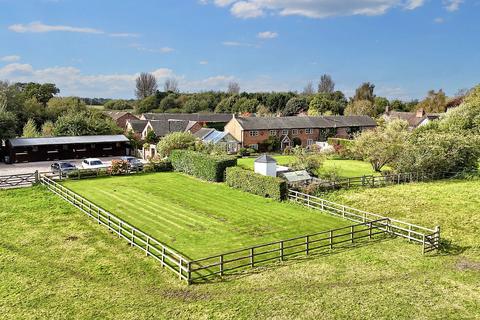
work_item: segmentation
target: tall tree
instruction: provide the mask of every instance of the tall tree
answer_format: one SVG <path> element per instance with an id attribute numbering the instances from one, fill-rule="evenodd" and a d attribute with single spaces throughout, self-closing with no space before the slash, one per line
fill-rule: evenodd
<path id="1" fill-rule="evenodd" d="M 22 90 L 25 94 L 27 98 L 34 98 L 45 107 L 50 99 L 60 92 L 60 91 L 55 84 L 49 83 L 42 84 L 30 82 L 31 83 L 17 83 L 16 86 Z"/>
<path id="2" fill-rule="evenodd" d="M 353 98 L 353 101 L 367 100 L 373 103 L 374 103 L 375 97 L 374 91 L 375 85 L 370 83 L 371 82 L 365 82 L 357 88 L 355 94 Z"/>
<path id="3" fill-rule="evenodd" d="M 164 87 L 164 91 L 167 92 L 172 92 L 177 93 L 179 92 L 178 81 L 174 78 L 168 78 L 165 80 Z"/>
<path id="4" fill-rule="evenodd" d="M 344 95 L 341 91 L 336 91 L 332 93 L 320 93 L 315 96 L 310 102 L 308 113 L 309 115 L 314 116 L 332 114 L 343 114 L 344 110 L 347 105 L 347 101 Z"/>
<path id="5" fill-rule="evenodd" d="M 53 136 L 54 127 L 54 123 L 51 121 L 47 121 L 42 125 L 41 130 L 41 135 L 45 137 L 49 137 Z"/>
<path id="6" fill-rule="evenodd" d="M 430 90 L 427 95 L 428 96 L 417 105 L 417 109 L 422 109 L 426 112 L 435 113 L 441 113 L 446 111 L 447 99 L 446 95 L 442 89 L 441 89 L 437 92 L 433 91 L 435 90 Z"/>
<path id="7" fill-rule="evenodd" d="M 331 93 L 333 92 L 335 88 L 335 84 L 330 75 L 327 74 L 323 74 L 320 79 L 320 81 L 318 85 L 318 93 Z"/>
<path id="8" fill-rule="evenodd" d="M 15 114 L 11 112 L 9 112 L 3 109 L 0 109 L 0 141 L 6 139 L 12 138 L 16 136 L 15 128 L 17 120 Z"/>
<path id="9" fill-rule="evenodd" d="M 313 95 L 315 93 L 313 85 L 312 81 L 308 82 L 306 86 L 304 88 L 302 93 L 305 95 Z"/>
<path id="10" fill-rule="evenodd" d="M 157 89 L 157 83 L 156 79 L 152 74 L 148 73 L 142 73 L 137 77 L 136 82 L 136 89 L 135 93 L 137 98 L 139 99 L 143 99 L 154 94 Z"/>
<path id="11" fill-rule="evenodd" d="M 34 120 L 30 118 L 24 126 L 23 129 L 22 137 L 26 138 L 30 138 L 37 137 L 41 134 L 38 133 L 37 127 Z"/>
<path id="12" fill-rule="evenodd" d="M 239 94 L 240 92 L 240 84 L 239 86 L 238 82 L 232 81 L 228 84 L 227 93 L 232 94 Z"/>

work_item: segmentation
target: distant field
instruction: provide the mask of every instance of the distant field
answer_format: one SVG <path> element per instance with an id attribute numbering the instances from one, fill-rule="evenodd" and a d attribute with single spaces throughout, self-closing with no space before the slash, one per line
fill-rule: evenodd
<path id="1" fill-rule="evenodd" d="M 161 173 L 155 174 L 74 181 L 65 182 L 64 185 L 137 227 L 192 258 L 198 258 L 244 247 L 345 226 L 351 223 L 319 212 L 315 212 L 293 204 L 278 202 L 230 188 L 223 184 L 208 183 L 179 173 Z"/>
<path id="2" fill-rule="evenodd" d="M 480 319 L 480 313 L 480 229 L 479 180 L 473 181 L 450 181 L 341 192 L 335 198 L 375 212 L 401 217 L 430 226 L 441 223 L 443 233 L 452 243 L 449 251 L 433 256 L 422 257 L 420 247 L 400 239 L 375 243 L 350 250 L 339 250 L 334 254 L 284 262 L 272 267 L 255 269 L 244 276 L 229 278 L 222 282 L 200 285 L 187 286 L 140 251 L 132 248 L 72 206 L 40 187 L 0 192 L 0 314 L 5 319 L 220 319 L 460 319 Z"/>
<path id="3" fill-rule="evenodd" d="M 354 160 L 336 160 L 326 159 L 320 171 L 320 173 L 336 169 L 341 177 L 356 177 L 366 175 L 379 174 L 373 171 L 370 164 L 366 162 Z M 255 158 L 242 158 L 238 160 L 238 165 L 246 169 L 253 170 Z M 287 156 L 279 155 L 274 157 L 279 165 L 287 165 L 292 161 L 292 156 Z"/>

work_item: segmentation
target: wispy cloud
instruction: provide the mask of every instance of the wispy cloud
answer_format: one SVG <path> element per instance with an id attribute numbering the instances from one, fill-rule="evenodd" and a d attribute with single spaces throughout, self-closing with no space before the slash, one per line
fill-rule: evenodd
<path id="1" fill-rule="evenodd" d="M 207 60 L 203 60 L 198 63 L 201 65 L 208 65 L 209 62 Z"/>
<path id="2" fill-rule="evenodd" d="M 6 56 L 0 57 L 0 61 L 5 62 L 15 62 L 20 60 L 21 58 L 20 56 L 16 55 L 10 55 Z"/>
<path id="3" fill-rule="evenodd" d="M 441 24 L 445 22 L 444 18 L 438 17 L 434 19 L 434 22 L 438 24 Z"/>
<path id="4" fill-rule="evenodd" d="M 254 47 L 254 45 L 250 43 L 241 42 L 233 41 L 225 41 L 221 43 L 225 46 L 238 47 Z"/>
<path id="5" fill-rule="evenodd" d="M 106 35 L 114 37 L 138 37 L 138 35 L 133 33 L 108 33 L 102 30 L 94 28 L 88 27 L 80 27 L 65 25 L 50 25 L 37 21 L 26 24 L 14 24 L 9 26 L 8 30 L 18 33 L 37 33 L 60 32 L 80 33 L 91 34 L 95 34 Z"/>
<path id="6" fill-rule="evenodd" d="M 444 0 L 445 8 L 447 11 L 452 12 L 459 10 L 460 6 L 464 1 L 462 0 Z"/>
<path id="7" fill-rule="evenodd" d="M 150 48 L 137 43 L 132 43 L 134 44 L 130 44 L 130 47 L 137 49 L 139 51 L 155 53 L 170 53 L 174 51 L 175 51 L 175 49 L 167 46 L 159 48 Z"/>
<path id="8" fill-rule="evenodd" d="M 213 3 L 220 7 L 229 7 L 231 14 L 237 17 L 246 19 L 262 17 L 268 14 L 274 14 L 282 16 L 288 16 L 292 15 L 301 16 L 312 18 L 323 18 L 337 16 L 363 15 L 368 16 L 382 15 L 394 8 L 403 8 L 409 10 L 413 10 L 423 6 L 426 0 L 316 0 L 318 1 L 310 0 L 212 0 L 214 1 L 201 0 L 202 4 Z M 460 1 L 458 0 L 448 0 L 451 1 Z"/>
<path id="9" fill-rule="evenodd" d="M 278 33 L 276 32 L 269 31 L 265 31 L 257 34 L 257 37 L 261 39 L 273 39 L 278 37 Z"/>

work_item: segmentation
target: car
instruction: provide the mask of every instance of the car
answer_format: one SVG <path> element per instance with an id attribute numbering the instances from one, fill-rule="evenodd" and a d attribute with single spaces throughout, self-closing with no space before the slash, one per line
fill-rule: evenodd
<path id="1" fill-rule="evenodd" d="M 67 162 L 54 162 L 51 166 L 51 172 L 54 173 L 58 173 L 64 175 L 65 175 L 69 172 L 77 169 L 77 168 L 74 164 Z"/>
<path id="2" fill-rule="evenodd" d="M 104 164 L 100 159 L 96 158 L 87 158 L 82 161 L 82 168 L 87 169 L 101 169 L 108 168 L 108 165 Z"/>
<path id="3" fill-rule="evenodd" d="M 128 163 L 128 166 L 129 170 L 134 171 L 142 171 L 144 167 L 143 163 L 138 159 L 134 157 L 130 156 L 124 156 L 119 159 Z"/>

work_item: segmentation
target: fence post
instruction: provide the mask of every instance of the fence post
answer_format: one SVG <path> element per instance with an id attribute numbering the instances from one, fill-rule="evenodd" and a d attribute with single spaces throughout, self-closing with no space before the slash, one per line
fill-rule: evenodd
<path id="1" fill-rule="evenodd" d="M 224 268 L 223 264 L 224 262 L 223 263 L 224 259 L 224 256 L 222 255 L 220 255 L 219 270 L 220 268 L 220 276 L 223 276 Z"/>
<path id="2" fill-rule="evenodd" d="M 147 236 L 146 243 L 146 256 L 150 255 L 149 254 L 149 246 L 150 248 L 149 243 L 150 238 L 148 237 Z"/>
<path id="3" fill-rule="evenodd" d="M 182 258 L 179 258 L 179 266 L 178 264 L 179 270 L 179 279 L 182 280 L 183 273 L 182 270 L 183 265 L 182 262 Z"/>
<path id="4" fill-rule="evenodd" d="M 131 245 L 133 248 L 134 244 L 134 234 L 135 228 L 134 230 L 132 226 L 131 237 Z"/>
<path id="5" fill-rule="evenodd" d="M 118 235 L 120 239 L 121 237 L 121 229 L 122 227 L 121 226 L 122 222 L 120 221 L 119 220 L 118 227 Z"/>
<path id="6" fill-rule="evenodd" d="M 187 263 L 187 283 L 189 286 L 192 282 L 191 277 L 191 263 L 189 260 Z"/>
<path id="7" fill-rule="evenodd" d="M 254 266 L 254 250 L 253 246 L 250 250 L 250 262 L 252 269 Z"/>
<path id="8" fill-rule="evenodd" d="M 411 224 L 409 224 L 408 233 L 408 241 L 411 242 L 411 232 L 412 228 Z"/>
<path id="9" fill-rule="evenodd" d="M 306 249 L 306 255 L 310 254 L 309 253 L 309 236 L 307 235 L 305 239 Z"/>
<path id="10" fill-rule="evenodd" d="M 333 249 L 333 231 L 331 231 L 333 230 L 329 231 L 329 241 L 330 249 Z"/>
<path id="11" fill-rule="evenodd" d="M 370 222 L 369 225 L 369 239 L 373 238 L 372 237 L 372 222 Z"/>
<path id="12" fill-rule="evenodd" d="M 423 252 L 421 253 L 425 254 L 425 244 L 426 246 L 425 238 L 425 234 L 423 234 L 423 238 L 422 242 L 423 246 Z"/>
<path id="13" fill-rule="evenodd" d="M 436 248 L 437 249 L 439 249 L 440 245 L 440 226 L 436 226 L 435 229 L 435 236 L 436 242 L 435 240 Z"/>
<path id="14" fill-rule="evenodd" d="M 39 181 L 39 173 L 37 169 L 35 172 L 35 183 L 36 185 Z"/>
<path id="15" fill-rule="evenodd" d="M 163 268 L 165 265 L 165 247 L 162 246 L 161 259 L 161 263 Z"/>
<path id="16" fill-rule="evenodd" d="M 354 243 L 354 226 L 351 226 L 350 231 L 351 239 L 351 243 Z"/>
<path id="17" fill-rule="evenodd" d="M 284 255 L 284 242 L 282 241 L 280 241 L 280 261 L 283 261 Z"/>

